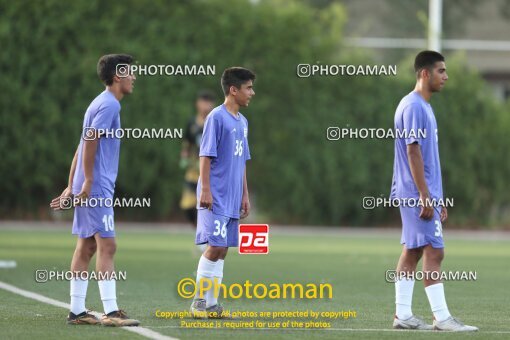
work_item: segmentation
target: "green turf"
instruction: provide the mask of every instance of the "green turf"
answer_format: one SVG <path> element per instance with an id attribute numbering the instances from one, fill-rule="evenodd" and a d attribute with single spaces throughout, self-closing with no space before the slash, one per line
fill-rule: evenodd
<path id="1" fill-rule="evenodd" d="M 440 338 L 509 338 L 510 330 L 507 320 L 510 298 L 507 293 L 508 273 L 504 271 L 509 262 L 508 241 L 473 241 L 448 239 L 444 270 L 477 271 L 477 282 L 446 282 L 446 295 L 450 311 L 466 323 L 481 327 L 478 334 L 454 334 L 418 332 L 349 331 L 333 329 L 390 329 L 394 308 L 394 285 L 385 282 L 385 271 L 394 267 L 400 251 L 398 237 L 270 235 L 270 255 L 242 255 L 232 252 L 226 260 L 224 283 L 228 284 L 249 282 L 256 283 L 330 283 L 333 287 L 333 299 L 302 300 L 298 299 L 274 300 L 239 299 L 223 301 L 227 309 L 238 311 L 289 311 L 302 310 L 327 311 L 352 310 L 357 312 L 357 318 L 330 320 L 332 330 L 233 330 L 229 329 L 197 330 L 179 328 L 180 321 L 155 318 L 155 311 L 182 311 L 188 309 L 190 301 L 179 297 L 176 290 L 177 282 L 184 277 L 194 277 L 198 256 L 193 254 L 193 233 L 173 233 L 162 231 L 120 231 L 118 235 L 117 270 L 126 270 L 127 280 L 117 284 L 119 305 L 131 315 L 141 320 L 143 326 L 165 335 L 180 338 L 220 338 L 231 335 L 241 339 L 266 338 L 283 339 L 302 338 L 359 338 L 388 339 L 413 337 L 421 339 Z M 74 247 L 75 238 L 65 231 L 35 230 L 5 230 L 0 230 L 0 260 L 16 260 L 18 265 L 16 269 L 0 269 L 0 281 L 68 303 L 69 287 L 68 282 L 35 283 L 34 274 L 37 269 L 64 270 L 68 268 Z M 84 326 L 74 327 L 65 325 L 66 310 L 28 299 L 0 289 L 0 332 L 2 338 L 27 338 L 35 336 L 41 339 L 70 338 L 141 338 L 135 334 L 119 329 Z M 415 285 L 413 308 L 415 314 L 432 318 L 421 282 Z M 102 310 L 96 283 L 90 282 L 86 307 L 98 311 Z M 267 319 L 259 319 L 266 322 L 281 322 L 288 319 Z"/>

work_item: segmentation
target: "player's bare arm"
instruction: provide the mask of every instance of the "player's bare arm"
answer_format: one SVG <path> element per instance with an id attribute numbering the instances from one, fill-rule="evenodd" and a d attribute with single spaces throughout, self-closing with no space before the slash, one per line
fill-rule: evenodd
<path id="1" fill-rule="evenodd" d="M 200 207 L 204 207 L 212 210 L 213 203 L 213 199 L 210 187 L 210 177 L 211 157 L 200 157 L 200 176 L 201 184 L 200 203 Z"/>
<path id="2" fill-rule="evenodd" d="M 98 138 L 91 140 L 83 140 L 83 153 L 82 157 L 84 174 L 85 179 L 80 192 L 77 196 L 79 198 L 87 198 L 90 194 L 91 189 L 93 181 L 93 173 L 95 158 L 96 153 L 99 140 Z"/>
<path id="3" fill-rule="evenodd" d="M 448 216 L 447 208 L 444 206 L 443 205 L 440 216 L 441 222 L 445 222 L 447 220 Z"/>
<path id="4" fill-rule="evenodd" d="M 244 172 L 243 187 L 243 193 L 241 207 L 241 213 L 240 218 L 243 219 L 247 217 L 249 215 L 251 207 L 249 199 L 249 194 L 247 180 L 247 178 L 246 167 Z"/>
<path id="5" fill-rule="evenodd" d="M 61 194 L 61 195 L 53 199 L 50 204 L 50 207 L 55 210 L 61 210 L 60 201 L 61 198 L 70 197 L 72 194 L 72 188 L 73 180 L 76 168 L 78 153 L 79 146 L 78 146 L 74 155 L 71 166 L 68 181 L 68 185 Z"/>
<path id="6" fill-rule="evenodd" d="M 407 152 L 411 173 L 420 195 L 420 198 L 423 203 L 420 214 L 420 218 L 428 220 L 432 218 L 434 214 L 434 209 L 430 204 L 428 187 L 425 179 L 423 158 L 421 152 L 419 143 L 414 143 L 407 146 Z"/>

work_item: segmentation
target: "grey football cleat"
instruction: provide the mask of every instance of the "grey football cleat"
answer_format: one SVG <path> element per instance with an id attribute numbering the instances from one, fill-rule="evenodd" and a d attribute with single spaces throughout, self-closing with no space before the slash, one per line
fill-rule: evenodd
<path id="1" fill-rule="evenodd" d="M 478 328 L 473 326 L 465 325 L 461 322 L 452 316 L 449 317 L 449 318 L 445 320 L 440 322 L 436 320 L 433 321 L 433 324 L 434 330 L 442 331 L 461 332 L 471 332 L 478 331 Z"/>
<path id="2" fill-rule="evenodd" d="M 396 329 L 400 329 L 421 330 L 433 330 L 433 326 L 428 324 L 422 319 L 414 315 L 409 318 L 405 320 L 398 319 L 396 315 L 393 323 L 393 328 Z"/>
<path id="3" fill-rule="evenodd" d="M 207 308 L 206 307 L 206 311 L 209 319 L 235 319 L 228 312 L 224 312 L 224 310 L 223 306 L 219 303 L 215 305 Z"/>
<path id="4" fill-rule="evenodd" d="M 204 299 L 194 299 L 190 308 L 190 310 L 191 314 L 194 319 L 203 319 L 207 318 L 206 305 L 206 300 Z"/>

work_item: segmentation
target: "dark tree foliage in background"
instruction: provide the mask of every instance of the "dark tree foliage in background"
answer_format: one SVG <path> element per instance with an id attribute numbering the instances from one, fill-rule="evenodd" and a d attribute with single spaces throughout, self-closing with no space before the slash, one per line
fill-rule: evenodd
<path id="1" fill-rule="evenodd" d="M 216 65 L 216 76 L 138 76 L 133 94 L 122 99 L 121 122 L 125 128 L 183 128 L 194 111 L 193 102 L 198 89 L 211 88 L 222 98 L 219 79 L 224 68 L 235 65 L 247 67 L 257 72 L 254 101 L 243 112 L 250 122 L 250 146 L 252 158 L 248 165 L 252 201 L 261 222 L 325 225 L 395 225 L 399 213 L 394 209 L 362 210 L 363 196 L 389 196 L 393 161 L 393 140 L 342 140 L 334 142 L 326 140 L 327 126 L 392 128 L 394 111 L 399 100 L 415 86 L 409 58 L 392 62 L 399 65 L 397 77 L 296 77 L 297 64 L 374 64 L 373 57 L 343 46 L 342 38 L 347 16 L 342 6 L 336 3 L 314 8 L 305 2 L 216 0 L 202 1 L 81 1 L 65 2 L 53 0 L 41 2 L 0 0 L 1 133 L 0 138 L 2 192 L 0 214 L 1 218 L 49 218 L 48 202 L 66 186 L 69 167 L 80 138 L 83 115 L 89 103 L 103 88 L 96 75 L 96 62 L 101 55 L 109 53 L 130 53 L 139 64 Z M 509 161 L 507 156 L 509 143 L 506 133 L 510 127 L 505 108 L 494 101 L 480 77 L 467 67 L 461 56 L 448 60 L 450 79 L 444 92 L 433 98 L 432 103 L 438 117 L 441 158 L 446 196 L 455 198 L 455 206 L 451 211 L 451 223 L 465 226 L 507 223 Z M 151 209 L 116 209 L 116 218 L 148 221 L 177 219 L 180 215 L 178 204 L 181 195 L 183 172 L 178 166 L 181 140 L 145 140 L 124 139 L 122 143 L 116 193 L 117 197 L 151 197 Z"/>

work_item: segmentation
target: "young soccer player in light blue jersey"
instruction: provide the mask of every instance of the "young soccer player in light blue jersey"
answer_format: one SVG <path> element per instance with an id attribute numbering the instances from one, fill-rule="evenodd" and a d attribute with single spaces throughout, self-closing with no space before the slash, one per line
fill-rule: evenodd
<path id="1" fill-rule="evenodd" d="M 54 210 L 62 209 L 62 202 L 74 196 L 83 200 L 90 198 L 113 198 L 119 163 L 120 139 L 104 134 L 100 136 L 100 131 L 113 131 L 120 128 L 120 101 L 126 94 L 132 94 L 135 75 L 130 73 L 128 68 L 133 61 L 132 56 L 119 54 L 101 56 L 97 66 L 98 76 L 107 88 L 91 102 L 84 116 L 82 136 L 71 165 L 68 186 L 59 197 L 53 199 L 50 205 Z M 72 233 L 79 236 L 71 265 L 71 272 L 87 272 L 91 257 L 96 253 L 96 271 L 100 273 L 102 278 L 108 278 L 108 274 L 114 272 L 114 256 L 116 249 L 113 206 L 99 206 L 89 207 L 85 205 L 75 207 Z M 104 314 L 101 320 L 86 311 L 85 304 L 88 282 L 79 275 L 70 281 L 71 310 L 67 319 L 69 324 L 102 324 L 108 326 L 137 326 L 139 321 L 127 317 L 126 313 L 118 308 L 116 298 L 116 281 L 110 278 L 98 281 L 100 294 L 104 309 Z"/>
<path id="2" fill-rule="evenodd" d="M 206 119 L 200 147 L 200 176 L 197 188 L 197 201 L 198 216 L 196 238 L 196 244 L 208 244 L 199 261 L 196 282 L 198 288 L 201 284 L 201 280 L 208 279 L 213 283 L 220 284 L 223 276 L 224 261 L 229 247 L 238 247 L 238 229 L 239 219 L 247 217 L 250 211 L 250 205 L 245 164 L 250 158 L 250 152 L 248 142 L 248 121 L 238 110 L 247 106 L 255 93 L 252 86 L 256 75 L 248 69 L 237 67 L 233 67 L 225 70 L 222 76 L 221 83 L 225 96 L 225 102 L 211 111 Z M 210 317 L 222 317 L 223 307 L 218 302 L 218 297 L 214 289 L 210 289 L 204 294 L 198 289 L 191 307 L 191 312 L 195 318 Z"/>
<path id="3" fill-rule="evenodd" d="M 396 313 L 394 318 L 393 327 L 399 329 L 410 329 L 452 331 L 478 331 L 476 327 L 464 325 L 450 314 L 446 303 L 443 284 L 432 275 L 426 276 L 424 282 L 426 293 L 434 316 L 433 325 L 429 325 L 423 320 L 413 315 L 411 307 L 414 282 L 412 275 L 415 271 L 419 260 L 423 257 L 423 273 L 439 273 L 444 255 L 442 224 L 448 218 L 446 206 L 433 206 L 434 202 L 443 200 L 443 193 L 438 144 L 438 129 L 433 110 L 429 102 L 433 93 L 441 91 L 448 79 L 444 58 L 440 53 L 432 51 L 422 51 L 416 57 L 414 67 L 417 79 L 415 89 L 401 100 L 396 110 L 394 122 L 396 130 L 411 132 L 410 134 L 422 138 L 396 138 L 395 143 L 395 154 L 391 198 L 405 200 L 416 199 L 422 202 L 422 206 L 400 206 L 402 222 L 402 238 L 403 250 L 397 266 L 396 295 Z M 425 136 L 419 135 L 420 130 L 425 132 Z"/>

